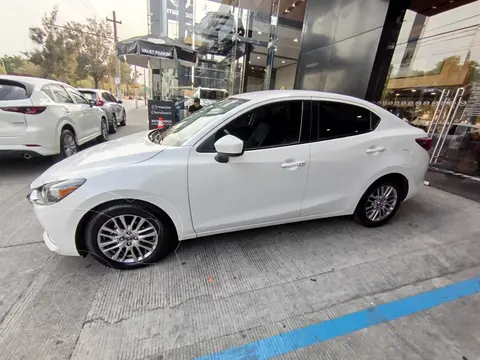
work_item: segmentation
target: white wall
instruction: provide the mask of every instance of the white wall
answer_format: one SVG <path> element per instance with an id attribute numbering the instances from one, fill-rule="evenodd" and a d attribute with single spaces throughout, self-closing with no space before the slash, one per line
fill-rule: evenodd
<path id="1" fill-rule="evenodd" d="M 281 89 L 283 85 L 286 89 L 293 89 L 297 64 L 295 63 L 290 65 L 289 65 L 279 68 L 277 68 L 275 80 L 275 89 Z"/>

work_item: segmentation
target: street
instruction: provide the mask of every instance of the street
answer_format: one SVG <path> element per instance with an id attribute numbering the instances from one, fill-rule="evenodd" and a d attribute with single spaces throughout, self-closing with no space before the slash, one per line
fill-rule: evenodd
<path id="1" fill-rule="evenodd" d="M 209 355 L 235 347 L 243 350 L 207 359 L 261 359 L 275 355 L 283 359 L 477 359 L 480 355 L 479 294 L 475 294 L 388 322 L 378 321 L 375 326 L 357 328 L 324 341 L 316 340 L 306 347 L 286 347 L 284 352 L 275 353 L 266 345 L 260 350 L 259 340 L 276 336 L 392 301 L 416 295 L 478 276 L 480 272 L 480 203 L 428 187 L 417 197 L 406 202 L 392 222 L 382 228 L 363 228 L 348 218 L 326 219 L 215 236 L 182 242 L 175 252 L 157 264 L 143 269 L 122 272 L 105 267 L 89 257 L 62 257 L 50 252 L 42 241 L 42 231 L 26 198 L 30 182 L 52 164 L 52 159 L 0 160 L 0 359 L 119 359 L 132 360 L 189 359 Z M 127 127 L 120 127 L 112 139 L 147 129 L 146 109 L 141 100 L 137 110 L 134 103 L 127 101 Z M 278 346 L 287 342 L 286 338 L 274 338 Z"/>

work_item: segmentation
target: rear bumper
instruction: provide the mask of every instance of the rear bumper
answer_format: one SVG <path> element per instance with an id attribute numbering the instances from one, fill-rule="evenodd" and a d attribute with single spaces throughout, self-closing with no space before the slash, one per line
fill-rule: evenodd
<path id="1" fill-rule="evenodd" d="M 0 145 L 0 155 L 11 156 L 23 156 L 28 153 L 31 157 L 42 156 L 49 156 L 59 154 L 58 149 L 47 147 L 41 146 L 35 147 L 31 147 L 23 145 Z"/>

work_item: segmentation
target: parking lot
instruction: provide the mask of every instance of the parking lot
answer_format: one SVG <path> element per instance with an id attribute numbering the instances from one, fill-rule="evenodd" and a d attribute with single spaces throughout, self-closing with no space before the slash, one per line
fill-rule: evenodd
<path id="1" fill-rule="evenodd" d="M 480 267 L 480 203 L 428 187 L 417 197 L 404 203 L 396 218 L 386 226 L 374 229 L 363 228 L 347 218 L 320 220 L 216 236 L 182 242 L 176 251 L 158 264 L 140 270 L 120 272 L 103 266 L 91 259 L 62 257 L 51 253 L 42 242 L 42 231 L 25 196 L 30 182 L 51 164 L 50 159 L 0 160 L 0 359 L 118 359 L 133 360 L 190 359 L 201 357 L 208 359 L 264 359 L 274 357 L 285 359 L 480 359 L 480 296 L 476 290 Z M 146 109 L 128 109 L 127 127 L 119 129 L 113 138 L 146 129 Z M 380 304 L 393 304 L 392 317 L 381 311 L 381 317 L 362 323 L 357 316 L 347 317 L 370 308 L 373 315 Z M 474 278 L 467 292 L 457 292 L 451 302 L 434 291 Z M 322 337 L 316 330 L 299 332 L 304 327 L 315 326 L 325 323 Z M 426 309 L 420 306 L 431 300 L 433 306 Z M 394 301 L 413 298 L 408 304 Z M 425 291 L 432 296 L 419 298 Z"/>

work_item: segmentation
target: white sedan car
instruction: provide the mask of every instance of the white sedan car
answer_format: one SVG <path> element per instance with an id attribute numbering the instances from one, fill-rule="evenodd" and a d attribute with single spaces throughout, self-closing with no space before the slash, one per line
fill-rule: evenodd
<path id="1" fill-rule="evenodd" d="M 108 126 L 106 114 L 102 109 L 95 107 L 91 104 L 75 89 L 66 84 L 51 80 L 31 77 L 0 75 L 0 154 L 19 154 L 25 157 L 58 155 L 62 158 L 75 154 L 78 150 L 78 146 L 96 139 L 102 142 L 108 140 Z"/>
<path id="2" fill-rule="evenodd" d="M 45 231 L 44 240 L 51 250 L 64 255 L 92 255 L 99 260 L 121 269 L 133 268 L 152 263 L 167 255 L 179 240 L 285 223 L 352 214 L 359 223 L 370 227 L 382 225 L 394 216 L 402 202 L 415 194 L 422 188 L 429 161 L 428 151 L 431 141 L 422 130 L 411 126 L 382 108 L 357 98 L 320 92 L 299 91 L 268 91 L 236 95 L 199 111 L 162 133 L 156 130 L 134 134 L 85 150 L 53 166 L 31 184 L 31 192 L 28 196 Z"/>

